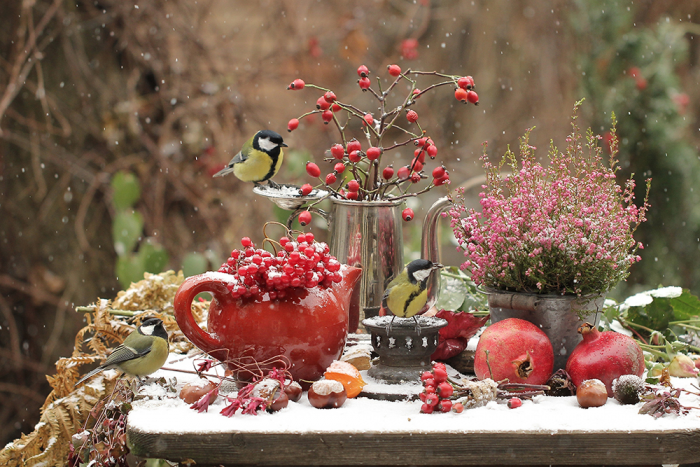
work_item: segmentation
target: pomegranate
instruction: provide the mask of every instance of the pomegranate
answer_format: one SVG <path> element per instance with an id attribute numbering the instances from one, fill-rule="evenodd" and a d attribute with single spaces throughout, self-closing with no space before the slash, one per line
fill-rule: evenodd
<path id="1" fill-rule="evenodd" d="M 641 377 L 645 369 L 643 353 L 641 348 L 631 337 L 612 331 L 599 332 L 596 327 L 589 323 L 585 323 L 579 327 L 578 331 L 583 337 L 583 341 L 576 346 L 569 357 L 565 368 L 577 389 L 585 380 L 596 379 L 602 381 L 606 388 L 608 397 L 613 397 L 612 382 L 623 375 L 631 374 Z"/>
<path id="2" fill-rule="evenodd" d="M 554 357 L 552 345 L 546 334 L 535 325 L 525 320 L 514 318 L 509 318 L 488 326 L 479 339 L 475 355 L 474 371 L 479 380 L 490 378 L 497 382 L 507 379 L 512 383 L 544 384 L 552 374 Z"/>

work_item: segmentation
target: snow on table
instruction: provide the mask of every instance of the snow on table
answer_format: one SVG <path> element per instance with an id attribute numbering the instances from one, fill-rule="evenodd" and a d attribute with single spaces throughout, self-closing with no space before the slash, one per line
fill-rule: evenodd
<path id="1" fill-rule="evenodd" d="M 623 432 L 673 430 L 700 431 L 700 410 L 694 408 L 685 416 L 668 415 L 658 418 L 637 413 L 642 404 L 623 405 L 610 398 L 604 407 L 584 409 L 579 406 L 575 397 L 558 397 L 538 396 L 516 409 L 509 409 L 504 403 L 490 402 L 484 407 L 467 409 L 462 413 L 420 414 L 421 401 L 380 401 L 360 397 L 348 400 L 339 409 L 317 409 L 311 406 L 305 394 L 298 403 L 290 402 L 287 408 L 275 413 L 262 412 L 255 416 L 238 413 L 229 419 L 219 413 L 226 405 L 225 397 L 220 396 L 207 413 L 199 413 L 172 393 L 168 395 L 163 387 L 153 384 L 142 388 L 142 393 L 154 397 L 135 402 L 128 418 L 129 428 L 143 432 L 180 434 L 191 433 L 218 433 L 242 431 L 249 433 L 323 433 L 342 432 L 403 433 L 530 432 L 554 433 L 571 431 L 582 432 Z M 178 391 L 184 383 L 198 380 L 197 375 L 161 370 L 152 377 L 178 378 Z M 382 385 L 372 382 L 382 392 L 401 391 L 411 394 L 419 393 L 421 388 L 419 384 L 395 385 Z M 172 355 L 164 367 L 193 370 L 192 361 L 180 355 Z M 671 378 L 674 386 L 696 391 L 691 385 L 698 382 L 693 378 Z M 683 394 L 680 399 L 684 406 L 700 407 L 700 398 L 694 395 Z M 372 379 L 362 372 L 367 381 Z"/>

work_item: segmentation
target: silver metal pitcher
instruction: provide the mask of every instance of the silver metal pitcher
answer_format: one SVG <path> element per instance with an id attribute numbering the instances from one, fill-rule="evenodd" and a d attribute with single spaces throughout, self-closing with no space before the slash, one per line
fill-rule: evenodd
<path id="1" fill-rule="evenodd" d="M 313 208 L 311 209 L 325 218 L 329 226 L 329 239 L 330 253 L 343 263 L 363 269 L 359 291 L 360 296 L 351 305 L 349 330 L 354 331 L 363 319 L 373 317 L 378 315 L 384 291 L 389 282 L 404 269 L 403 244 L 403 221 L 401 216 L 404 200 L 364 201 L 345 200 L 329 197 L 331 206 L 328 212 Z M 421 245 L 421 257 L 439 263 L 439 247 L 437 243 L 437 223 L 440 214 L 450 206 L 449 198 L 443 197 L 434 203 L 427 213 L 423 227 Z M 436 301 L 439 288 L 439 273 L 433 273 L 428 282 L 428 297 L 426 309 L 431 307 Z M 288 225 L 304 209 L 300 208 L 289 217 Z"/>

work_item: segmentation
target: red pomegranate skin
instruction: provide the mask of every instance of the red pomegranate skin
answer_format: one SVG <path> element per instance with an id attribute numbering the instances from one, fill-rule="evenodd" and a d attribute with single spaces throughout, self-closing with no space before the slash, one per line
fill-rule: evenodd
<path id="1" fill-rule="evenodd" d="M 578 344 L 572 352 L 567 362 L 566 369 L 570 376 L 574 385 L 578 388 L 580 384 L 587 380 L 597 379 L 603 382 L 606 386 L 608 397 L 613 397 L 612 382 L 622 375 L 631 374 L 641 377 L 645 369 L 643 351 L 631 337 L 612 331 L 601 332 L 594 326 L 589 323 L 585 323 L 579 327 L 578 331 L 583 337 L 583 341 Z"/>
<path id="2" fill-rule="evenodd" d="M 527 321 L 516 318 L 509 318 L 490 325 L 482 334 L 479 340 L 475 354 L 474 372 L 479 380 L 490 378 L 497 382 L 507 379 L 512 383 L 544 384 L 552 374 L 554 358 L 553 349 L 550 341 L 544 332 L 535 325 Z"/>

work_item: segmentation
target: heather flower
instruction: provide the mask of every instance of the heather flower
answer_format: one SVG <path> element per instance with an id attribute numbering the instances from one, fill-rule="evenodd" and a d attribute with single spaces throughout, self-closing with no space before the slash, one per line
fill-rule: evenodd
<path id="1" fill-rule="evenodd" d="M 610 143 L 611 152 L 608 164 L 604 163 L 598 137 L 589 128 L 584 136 L 576 123 L 576 112 L 581 102 L 575 104 L 572 120 L 572 132 L 567 139 L 566 149 L 561 153 L 551 142 L 548 153 L 549 163 L 546 167 L 536 161 L 535 148 L 529 144 L 530 128 L 520 140 L 519 158 L 509 149 L 497 166 L 491 162 L 485 151 L 481 159 L 488 179 L 480 196 L 481 212 L 465 207 L 463 189 L 452 196 L 451 223 L 455 236 L 467 260 L 461 267 L 471 272 L 472 280 L 478 285 L 505 290 L 534 293 L 587 295 L 604 293 L 628 276 L 629 266 L 640 260 L 636 250 L 642 247 L 632 238 L 636 228 L 646 220 L 650 182 L 648 178 L 646 196 L 641 207 L 634 205 L 635 180 L 631 177 L 622 187 L 616 183 L 618 142 L 614 114 Z M 510 174 L 502 175 L 505 166 L 510 170 Z"/>

